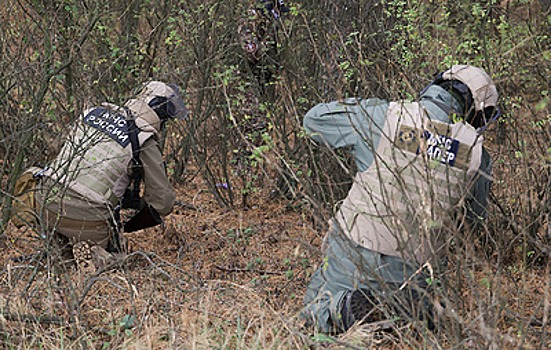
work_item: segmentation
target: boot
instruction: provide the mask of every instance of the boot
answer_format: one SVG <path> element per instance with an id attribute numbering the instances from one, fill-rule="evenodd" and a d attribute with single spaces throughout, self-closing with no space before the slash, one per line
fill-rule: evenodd
<path id="1" fill-rule="evenodd" d="M 88 275 L 93 273 L 96 271 L 96 267 L 93 261 L 91 248 L 89 243 L 85 241 L 81 241 L 74 243 L 72 249 L 75 262 L 79 271 L 84 274 Z"/>
<path id="2" fill-rule="evenodd" d="M 98 245 L 91 245 L 85 241 L 81 241 L 73 244 L 73 255 L 78 268 L 83 274 L 92 274 L 111 265 L 117 261 L 117 258 L 112 254 L 106 251 L 105 249 Z"/>
<path id="3" fill-rule="evenodd" d="M 374 307 L 377 303 L 376 299 L 368 289 L 359 289 L 347 292 L 343 298 L 341 309 L 341 314 L 342 326 L 345 331 L 352 327 L 353 324 L 360 321 L 368 323 L 378 321 L 378 317 L 374 313 Z"/>

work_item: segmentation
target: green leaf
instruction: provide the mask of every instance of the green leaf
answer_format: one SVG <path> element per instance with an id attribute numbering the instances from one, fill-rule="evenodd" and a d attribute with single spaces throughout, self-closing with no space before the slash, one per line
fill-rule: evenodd
<path id="1" fill-rule="evenodd" d="M 328 342 L 332 343 L 334 342 L 333 338 L 329 336 L 322 333 L 312 336 L 312 340 L 316 342 Z"/>
<path id="2" fill-rule="evenodd" d="M 130 315 L 128 314 L 124 316 L 123 319 L 119 325 L 122 329 L 128 329 L 133 327 L 135 322 L 136 318 L 134 315 Z"/>

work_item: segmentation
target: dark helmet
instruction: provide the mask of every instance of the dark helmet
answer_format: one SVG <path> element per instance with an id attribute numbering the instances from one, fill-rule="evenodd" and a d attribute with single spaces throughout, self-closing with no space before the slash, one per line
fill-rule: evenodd
<path id="1" fill-rule="evenodd" d="M 451 94 L 459 103 L 463 109 L 462 115 L 467 122 L 477 128 L 484 127 L 499 116 L 499 108 L 497 107 L 498 97 L 498 93 L 495 84 L 489 75 L 483 70 L 477 67 L 466 65 L 454 65 L 453 67 L 441 73 L 437 74 L 435 80 L 422 91 L 424 92 L 432 85 L 437 85 L 443 88 Z"/>

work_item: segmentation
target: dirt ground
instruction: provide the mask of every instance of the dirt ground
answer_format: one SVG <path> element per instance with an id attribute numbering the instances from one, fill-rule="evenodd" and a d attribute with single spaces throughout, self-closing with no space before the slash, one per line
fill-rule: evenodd
<path id="1" fill-rule="evenodd" d="M 92 334 L 95 341 L 113 344 L 113 328 L 124 320 L 137 318 L 132 326 L 135 336 L 149 327 L 165 327 L 164 322 L 172 324 L 181 319 L 185 319 L 184 325 L 203 317 L 207 317 L 203 332 L 211 324 L 241 321 L 258 317 L 272 319 L 296 316 L 311 273 L 319 258 L 319 248 L 322 234 L 314 231 L 307 217 L 291 209 L 284 199 L 269 199 L 269 188 L 262 189 L 250 197 L 250 208 L 230 210 L 220 207 L 201 181 L 176 187 L 177 205 L 172 214 L 165 218 L 165 227 L 148 229 L 127 234 L 130 254 L 119 268 L 89 276 L 83 276 L 71 266 L 67 269 L 58 267 L 59 263 L 54 257 L 29 258 L 24 261 L 17 261 L 40 251 L 44 246 L 44 240 L 31 229 L 8 228 L 4 252 L 0 257 L 0 264 L 3 268 L 0 289 L 6 330 L 19 327 L 22 320 L 29 321 L 38 320 L 36 327 L 73 324 L 69 329 L 78 337 L 79 333 Z M 186 343 L 197 337 L 184 327 L 176 332 L 173 341 Z M 129 341 L 127 336 L 114 339 L 118 342 Z M 22 334 L 5 331 L 18 339 Z M 139 323 L 141 331 L 134 329 Z"/>
<path id="2" fill-rule="evenodd" d="M 45 241 L 30 229 L 9 229 L 0 262 L 2 273 L 0 277 L 0 333 L 4 342 L 13 348 L 32 349 L 36 343 L 47 349 L 59 348 L 64 344 L 81 348 L 84 342 L 91 348 L 174 349 L 297 348 L 347 348 L 342 344 L 360 344 L 358 348 L 368 347 L 400 349 L 427 345 L 427 341 L 405 336 L 412 331 L 403 328 L 399 333 L 371 333 L 359 328 L 337 338 L 330 339 L 301 328 L 298 315 L 309 278 L 321 258 L 320 248 L 324 233 L 315 229 L 307 208 L 297 205 L 291 206 L 283 199 L 269 199 L 270 188 L 263 188 L 252 195 L 250 208 L 229 210 L 220 207 L 200 180 L 176 187 L 178 204 L 163 228 L 154 228 L 127 234 L 131 254 L 113 269 L 84 276 L 70 266 L 66 268 L 53 256 L 17 261 L 19 257 L 39 252 Z M 485 320 L 485 328 L 494 325 L 503 332 L 496 338 L 515 349 L 521 344 L 538 349 L 537 340 L 542 335 L 541 321 L 546 322 L 541 303 L 550 300 L 542 297 L 549 289 L 544 275 L 550 271 L 513 271 L 507 275 L 495 276 L 492 269 L 481 268 L 466 285 L 470 285 L 462 292 L 467 312 L 461 316 L 466 324 L 471 324 L 473 331 L 480 331 L 480 324 L 468 320 L 477 320 L 477 310 L 493 302 L 512 307 Z M 479 339 L 466 340 L 467 348 L 484 348 Z M 484 290 L 487 283 L 494 286 L 496 293 L 489 299 Z M 518 322 L 532 325 L 524 331 L 519 342 Z"/>

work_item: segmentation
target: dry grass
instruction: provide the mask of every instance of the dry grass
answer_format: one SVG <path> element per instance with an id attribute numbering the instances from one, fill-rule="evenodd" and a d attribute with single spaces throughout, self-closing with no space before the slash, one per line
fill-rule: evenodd
<path id="1" fill-rule="evenodd" d="M 301 302 L 309 277 L 319 259 L 320 234 L 297 211 L 290 211 L 284 202 L 265 200 L 265 193 L 259 193 L 252 209 L 240 211 L 222 211 L 197 183 L 178 190 L 181 202 L 196 204 L 196 209 L 180 208 L 169 217 L 165 231 L 151 229 L 129 234 L 132 253 L 119 268 L 92 276 L 82 276 L 72 269 L 64 270 L 53 258 L 15 263 L 11 258 L 40 249 L 40 242 L 30 230 L 8 230 L 11 238 L 4 251 L 0 279 L 2 314 L 0 330 L 6 348 L 23 349 L 123 348 L 130 349 L 304 349 L 312 348 L 343 349 L 474 348 L 541 348 L 539 344 L 551 330 L 548 320 L 549 284 L 549 271 L 533 269 L 496 273 L 495 266 L 481 262 L 472 265 L 472 270 L 459 274 L 463 280 L 457 284 L 459 298 L 449 301 L 457 310 L 446 309 L 441 332 L 434 334 L 424 332 L 409 324 L 356 326 L 346 333 L 335 337 L 319 334 L 312 329 L 302 327 L 299 317 Z M 458 273 L 452 263 L 448 273 Z"/>
<path id="2" fill-rule="evenodd" d="M 549 102 L 548 97 L 549 41 L 544 18 L 535 7 L 544 1 L 503 1 L 501 7 L 489 1 L 482 17 L 472 17 L 473 8 L 450 2 L 410 2 L 433 5 L 439 12 L 447 5 L 455 10 L 451 17 L 420 13 L 414 19 L 411 39 L 426 31 L 435 31 L 434 42 L 412 42 L 413 61 L 398 62 L 391 49 L 394 41 L 403 37 L 398 30 L 387 43 L 386 34 L 397 20 L 369 13 L 345 22 L 332 9 L 349 7 L 333 1 L 300 2 L 299 15 L 292 17 L 281 38 L 283 67 L 271 112 L 276 158 L 290 164 L 310 201 L 269 200 L 269 185 L 255 182 L 249 209 L 222 210 L 210 192 L 232 169 L 221 150 L 234 150 L 225 141 L 229 96 L 222 94 L 223 78 L 212 79 L 222 73 L 230 73 L 237 94 L 245 85 L 233 76 L 239 45 L 235 40 L 235 15 L 247 4 L 204 0 L 178 2 L 182 8 L 161 2 L 131 2 L 144 4 L 136 18 L 124 0 L 105 3 L 94 1 L 8 1 L 0 11 L 2 35 L 2 79 L 0 111 L 0 164 L 3 195 L 8 196 L 13 175 L 22 170 L 25 164 L 53 158 L 65 127 L 85 102 L 126 99 L 130 86 L 153 75 L 181 84 L 191 111 L 191 123 L 181 124 L 172 143 L 174 153 L 165 152 L 169 164 L 176 163 L 186 169 L 177 190 L 180 205 L 168 219 L 166 229 L 138 231 L 128 236 L 132 253 L 119 267 L 90 276 L 83 276 L 71 268 L 64 268 L 55 255 L 17 262 L 12 259 L 45 250 L 47 243 L 40 232 L 8 226 L 2 233 L 2 254 L 0 258 L 0 349 L 21 349 L 531 349 L 551 349 L 551 292 L 549 208 Z M 322 99 L 335 98 L 357 90 L 341 85 L 350 71 L 340 69 L 343 54 L 350 53 L 361 95 L 400 97 L 415 93 L 431 72 L 450 60 L 484 63 L 495 75 L 504 106 L 503 129 L 486 131 L 486 143 L 495 162 L 493 193 L 488 227 L 482 236 L 452 236 L 456 245 L 442 278 L 446 281 L 439 331 L 432 334 L 412 323 L 356 325 L 347 333 L 332 337 L 302 326 L 298 316 L 308 280 L 321 259 L 322 223 L 318 214 L 340 200 L 330 184 L 340 182 L 329 160 L 311 168 L 309 148 L 295 148 L 301 141 L 300 121 L 306 110 Z M 483 47 L 470 47 L 463 37 L 478 30 L 484 35 Z M 132 27 L 139 16 L 138 37 L 127 36 L 122 26 Z M 98 26 L 81 42 L 82 29 L 98 20 Z M 134 66 L 122 64 L 139 52 L 145 58 Z M 71 58 L 73 65 L 51 76 L 47 74 Z M 203 125 L 201 137 L 187 134 L 191 125 Z M 190 164 L 205 152 L 222 156 L 205 158 L 203 164 Z M 374 37 L 362 43 L 343 42 L 341 38 Z M 504 13 L 503 22 L 486 23 L 484 19 Z M 212 176 L 186 167 L 211 168 Z M 449 20 L 458 14 L 458 29 Z M 319 179 L 305 175 L 314 170 Z M 249 106 L 235 105 L 235 112 Z M 361 57 L 369 64 L 354 62 Z"/>

